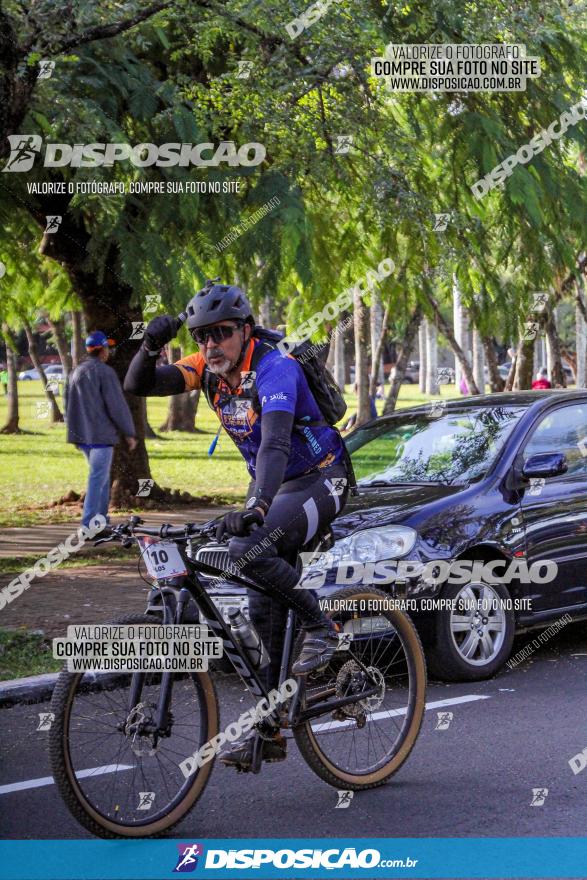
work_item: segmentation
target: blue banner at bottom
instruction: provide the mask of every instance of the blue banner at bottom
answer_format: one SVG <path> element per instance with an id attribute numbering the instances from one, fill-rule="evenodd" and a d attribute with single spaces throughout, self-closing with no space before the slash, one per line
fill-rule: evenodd
<path id="1" fill-rule="evenodd" d="M 250 878 L 254 880 L 286 878 L 410 878 L 417 880 L 470 878 L 587 878 L 587 838 L 475 838 L 459 839 L 437 838 L 267 839 L 213 839 L 183 840 L 130 840 L 108 841 L 34 840 L 0 841 L 0 858 L 4 880 L 159 880 L 191 874 L 193 878 Z"/>

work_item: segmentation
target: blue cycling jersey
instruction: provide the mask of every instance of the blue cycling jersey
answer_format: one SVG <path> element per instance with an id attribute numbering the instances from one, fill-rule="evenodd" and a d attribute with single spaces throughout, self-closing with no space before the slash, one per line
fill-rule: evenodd
<path id="1" fill-rule="evenodd" d="M 224 428 L 239 448 L 251 477 L 256 477 L 256 459 L 261 442 L 261 426 L 262 414 L 266 412 L 285 412 L 293 414 L 295 424 L 291 440 L 291 447 L 284 478 L 288 480 L 320 467 L 344 461 L 342 441 L 338 432 L 327 424 L 318 425 L 304 424 L 324 420 L 308 385 L 303 369 L 292 356 L 284 357 L 276 350 L 271 350 L 260 358 L 254 377 L 250 370 L 252 356 L 259 339 L 253 338 L 250 342 L 241 367 L 242 382 L 238 388 L 232 389 L 218 376 L 218 391 L 214 397 L 213 406 Z M 182 359 L 174 364 L 183 372 L 187 389 L 200 387 L 205 361 L 200 353 Z M 255 384 L 261 408 L 261 418 L 254 410 L 251 389 L 252 380 Z"/>

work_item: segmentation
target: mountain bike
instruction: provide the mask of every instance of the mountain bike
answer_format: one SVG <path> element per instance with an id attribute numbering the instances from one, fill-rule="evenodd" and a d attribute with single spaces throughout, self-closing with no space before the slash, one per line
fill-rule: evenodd
<path id="1" fill-rule="evenodd" d="M 49 734 L 49 755 L 55 782 L 70 812 L 87 830 L 100 837 L 142 838 L 165 835 L 187 815 L 203 794 L 215 762 L 211 758 L 186 778 L 179 765 L 219 734 L 219 709 L 214 684 L 209 672 L 68 672 L 65 667 L 58 679 L 50 707 L 55 716 Z M 292 697 L 255 724 L 258 747 L 255 751 L 254 773 L 261 769 L 261 738 L 289 729 L 308 766 L 323 780 L 338 789 L 358 791 L 382 785 L 402 766 L 416 742 L 425 709 L 426 669 L 422 648 L 414 626 L 407 614 L 389 607 L 389 595 L 369 586 L 339 589 L 328 597 L 329 615 L 339 626 L 339 648 L 329 663 L 306 677 L 293 678 L 298 686 Z M 215 522 L 148 528 L 134 515 L 103 540 L 120 540 L 124 546 L 139 544 L 144 547 L 155 538 L 177 546 L 187 572 L 181 580 L 160 579 L 155 583 L 162 599 L 160 623 L 185 623 L 188 606 L 197 608 L 200 622 L 222 641 L 224 654 L 256 700 L 269 696 L 248 653 L 235 636 L 207 590 L 211 578 L 227 578 L 227 570 L 196 559 L 195 547 L 209 545 Z M 302 638 L 293 609 L 288 609 L 279 684 L 291 677 L 290 668 L 301 649 Z M 267 594 L 268 590 L 238 573 L 229 574 L 230 582 Z M 131 615 L 112 622 L 118 624 L 154 624 L 153 616 Z M 321 534 L 301 550 L 319 550 L 326 539 Z"/>

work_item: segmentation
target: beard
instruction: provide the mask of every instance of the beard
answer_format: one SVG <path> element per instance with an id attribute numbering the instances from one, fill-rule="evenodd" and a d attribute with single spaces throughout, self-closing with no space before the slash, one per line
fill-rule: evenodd
<path id="1" fill-rule="evenodd" d="M 220 349 L 218 350 L 213 350 L 206 354 L 205 358 L 208 369 L 214 374 L 223 375 L 229 372 L 231 367 L 231 363 L 230 359 L 226 358 L 223 351 Z M 209 360 L 210 356 L 215 357 L 224 357 L 223 361 L 212 365 Z"/>

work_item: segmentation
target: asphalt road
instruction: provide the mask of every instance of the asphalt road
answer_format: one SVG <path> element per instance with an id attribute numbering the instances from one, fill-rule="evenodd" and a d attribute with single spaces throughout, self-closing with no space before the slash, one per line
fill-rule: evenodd
<path id="1" fill-rule="evenodd" d="M 237 774 L 217 763 L 205 794 L 191 814 L 169 835 L 176 838 L 243 837 L 402 837 L 585 836 L 587 825 L 587 769 L 574 775 L 568 761 L 587 747 L 587 629 L 584 623 L 570 625 L 514 670 L 507 670 L 492 680 L 475 684 L 429 684 L 428 702 L 448 701 L 442 710 L 454 713 L 448 729 L 438 730 L 438 706 L 429 707 L 417 745 L 400 771 L 384 787 L 356 794 L 348 809 L 336 809 L 337 793 L 311 772 L 292 741 L 286 763 L 267 765 L 259 776 Z M 50 779 L 45 734 L 37 731 L 39 712 L 49 711 L 47 703 L 0 710 L 2 760 L 0 782 L 1 837 L 8 838 L 83 838 L 89 835 L 68 813 Z M 221 676 L 217 682 L 222 709 L 222 727 L 237 718 L 251 703 L 234 676 Z M 532 805 L 533 788 L 549 790 L 542 805 Z M 513 653 L 530 642 L 535 633 L 518 637 Z"/>

